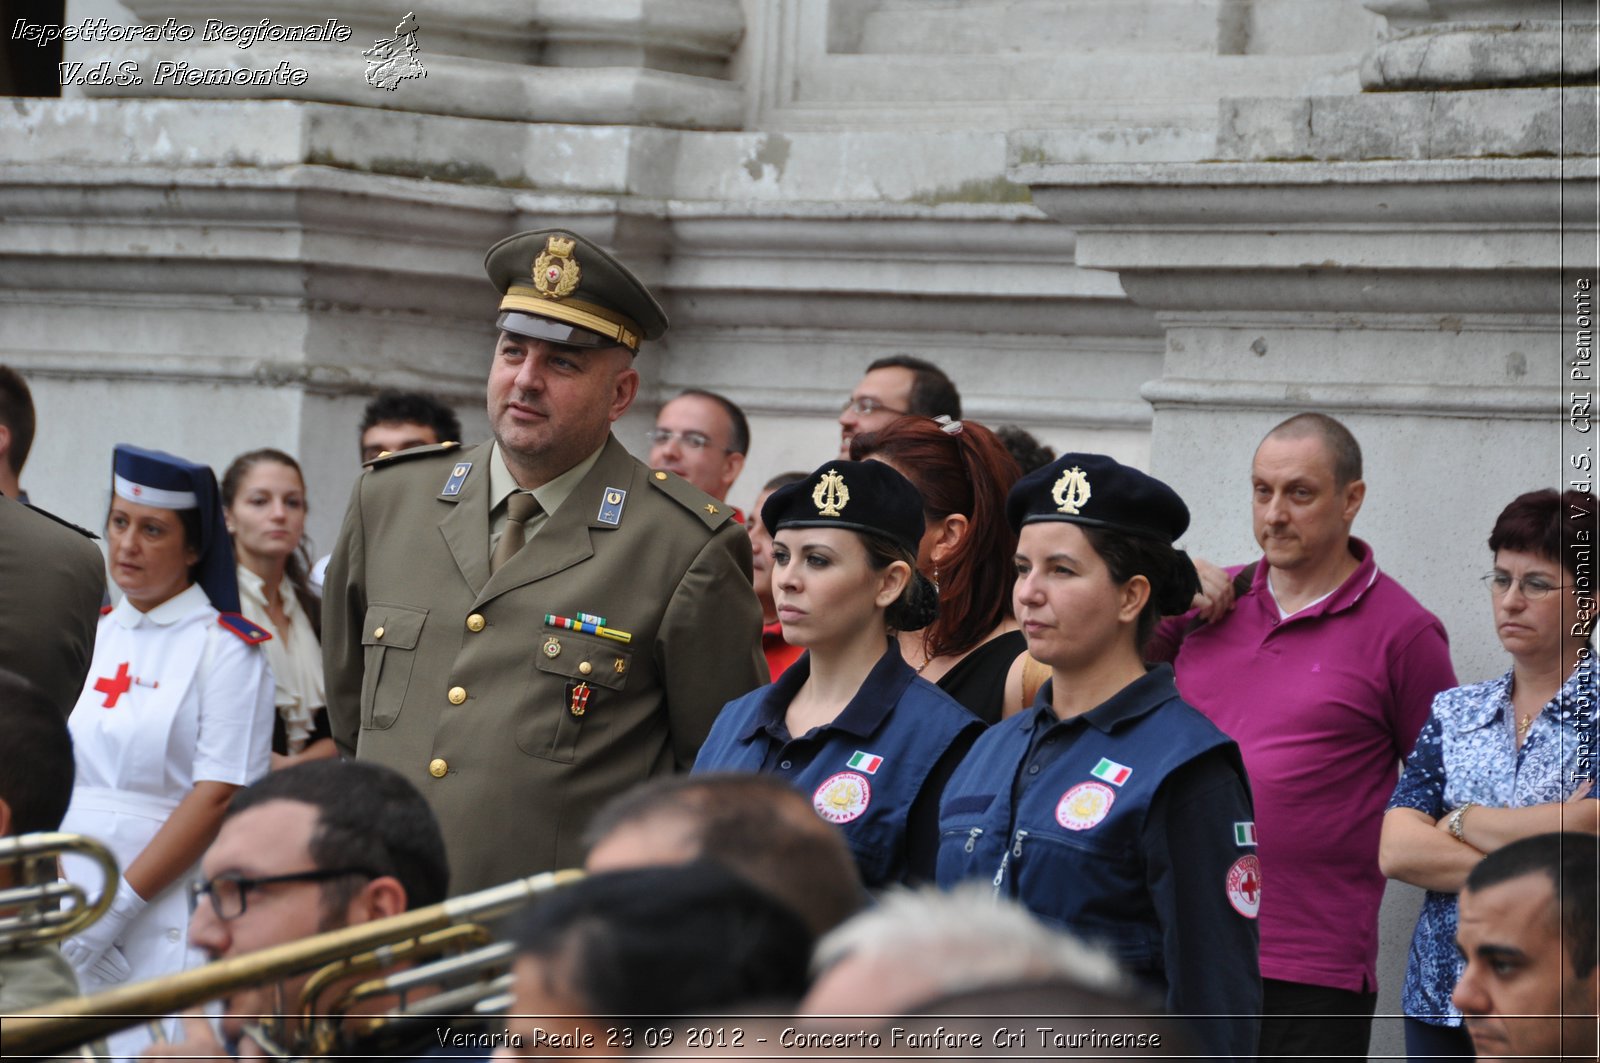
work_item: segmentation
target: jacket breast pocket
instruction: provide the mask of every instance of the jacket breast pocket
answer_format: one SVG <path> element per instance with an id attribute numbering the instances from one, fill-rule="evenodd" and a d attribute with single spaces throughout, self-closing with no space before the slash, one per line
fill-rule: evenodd
<path id="1" fill-rule="evenodd" d="M 394 724 L 404 703 L 415 661 L 416 650 L 428 611 L 406 606 L 374 603 L 368 606 L 362 635 L 364 666 L 361 700 L 361 725 L 363 729 L 387 729 Z"/>
<path id="2" fill-rule="evenodd" d="M 541 645 L 535 648 L 534 696 L 527 699 L 514 731 L 517 745 L 525 753 L 561 763 L 572 763 L 577 759 L 580 740 L 592 743 L 605 728 L 627 684 L 633 661 L 633 648 L 615 641 L 571 631 L 546 629 L 541 635 Z"/>

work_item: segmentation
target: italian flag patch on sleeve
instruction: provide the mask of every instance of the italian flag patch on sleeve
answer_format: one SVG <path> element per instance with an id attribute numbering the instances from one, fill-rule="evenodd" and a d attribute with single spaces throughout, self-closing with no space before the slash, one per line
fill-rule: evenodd
<path id="1" fill-rule="evenodd" d="M 1257 846 L 1256 829 L 1254 821 L 1234 822 L 1235 844 L 1240 847 Z"/>

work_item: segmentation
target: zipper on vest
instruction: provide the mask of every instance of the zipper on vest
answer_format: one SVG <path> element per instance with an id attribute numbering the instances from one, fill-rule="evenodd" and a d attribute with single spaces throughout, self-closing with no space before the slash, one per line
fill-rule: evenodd
<path id="1" fill-rule="evenodd" d="M 983 828 L 979 827 L 975 827 L 970 830 L 964 848 L 965 852 L 969 854 L 974 852 L 977 839 L 983 832 Z"/>
<path id="2" fill-rule="evenodd" d="M 1026 830 L 1019 830 L 1015 833 L 1013 846 L 1004 852 L 999 866 L 993 880 L 992 884 L 995 895 L 999 897 L 1000 889 L 1004 881 L 1007 868 L 1010 861 L 1013 857 L 1020 859 L 1023 841 L 1030 833 Z"/>

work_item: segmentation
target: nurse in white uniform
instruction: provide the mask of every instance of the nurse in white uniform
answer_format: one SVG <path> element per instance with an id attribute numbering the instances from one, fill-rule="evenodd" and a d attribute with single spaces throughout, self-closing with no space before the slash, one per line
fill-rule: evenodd
<path id="1" fill-rule="evenodd" d="M 100 619 L 90 674 L 68 721 L 75 745 L 76 777 L 72 802 L 62 829 L 88 835 L 108 844 L 123 871 L 107 916 L 61 946 L 85 993 L 176 972 L 201 963 L 205 957 L 188 946 L 186 880 L 214 836 L 232 793 L 267 772 L 274 706 L 271 674 L 258 644 L 270 636 L 240 615 L 235 565 L 212 470 L 167 454 L 119 444 L 113 462 L 113 495 L 106 531 L 111 579 L 125 596 Z M 113 1057 L 134 1057 L 152 1037 L 142 1026 L 109 1039 Z M 66 878 L 97 890 L 99 877 L 88 863 L 68 856 L 63 863 Z"/>

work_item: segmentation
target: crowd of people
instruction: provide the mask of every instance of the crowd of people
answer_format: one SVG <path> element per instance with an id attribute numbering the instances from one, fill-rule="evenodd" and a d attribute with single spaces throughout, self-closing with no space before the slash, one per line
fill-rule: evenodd
<path id="1" fill-rule="evenodd" d="M 586 869 L 501 928 L 513 941 L 506 1026 L 393 1023 L 381 1042 L 359 1022 L 394 1006 L 396 990 L 368 993 L 340 1023 L 342 1045 L 393 1056 L 518 1054 L 530 1046 L 605 1054 L 740 1054 L 695 1016 L 748 1016 L 738 1035 L 862 1056 L 916 1046 L 1048 1054 L 1283 1060 L 1365 1058 L 1377 999 L 1378 906 L 1390 877 L 1426 889 L 1402 992 L 1410 1058 L 1596 1057 L 1595 848 L 1594 495 L 1538 488 L 1509 498 L 1488 536 L 1490 615 L 1511 669 L 1497 680 L 1458 685 L 1443 623 L 1384 571 L 1352 529 L 1366 496 L 1359 442 L 1333 416 L 1300 412 L 1268 431 L 1248 464 L 1257 560 L 1223 567 L 1180 550 L 1191 514 L 1175 487 L 1099 453 L 1054 454 L 1022 430 L 963 419 L 959 391 L 939 367 L 909 355 L 873 361 L 843 407 L 838 455 L 765 482 L 744 511 L 728 502 L 753 443 L 749 419 L 724 395 L 692 387 L 662 405 L 641 463 L 611 431 L 639 394 L 641 349 L 668 328 L 661 305 L 624 265 L 577 233 L 544 229 L 501 240 L 484 263 L 501 300 L 486 396 L 491 439 L 468 446 L 451 410 L 425 395 L 381 393 L 358 428 L 362 472 L 331 554 L 314 562 L 305 532 L 309 493 L 297 458 L 272 447 L 243 452 L 222 472 L 139 444 L 114 449 L 105 526 L 91 534 L 23 504 L 20 478 L 35 428 L 25 381 L 0 366 L 0 722 L 13 754 L 0 760 L 0 838 L 59 828 L 104 842 L 117 861 L 115 880 L 80 854 L 62 858 L 61 876 L 107 909 L 59 945 L 0 952 L 0 1013 L 180 972 L 564 868 Z M 299 973 L 228 995 L 213 1020 L 184 1014 L 114 1032 L 103 1047 L 116 1059 L 276 1054 L 304 1030 L 291 1015 L 308 975 Z M 999 1017 L 1040 1014 L 1062 1022 L 1004 1045 Z M 994 1022 L 911 1030 L 938 1014 L 994 1015 Z"/>

